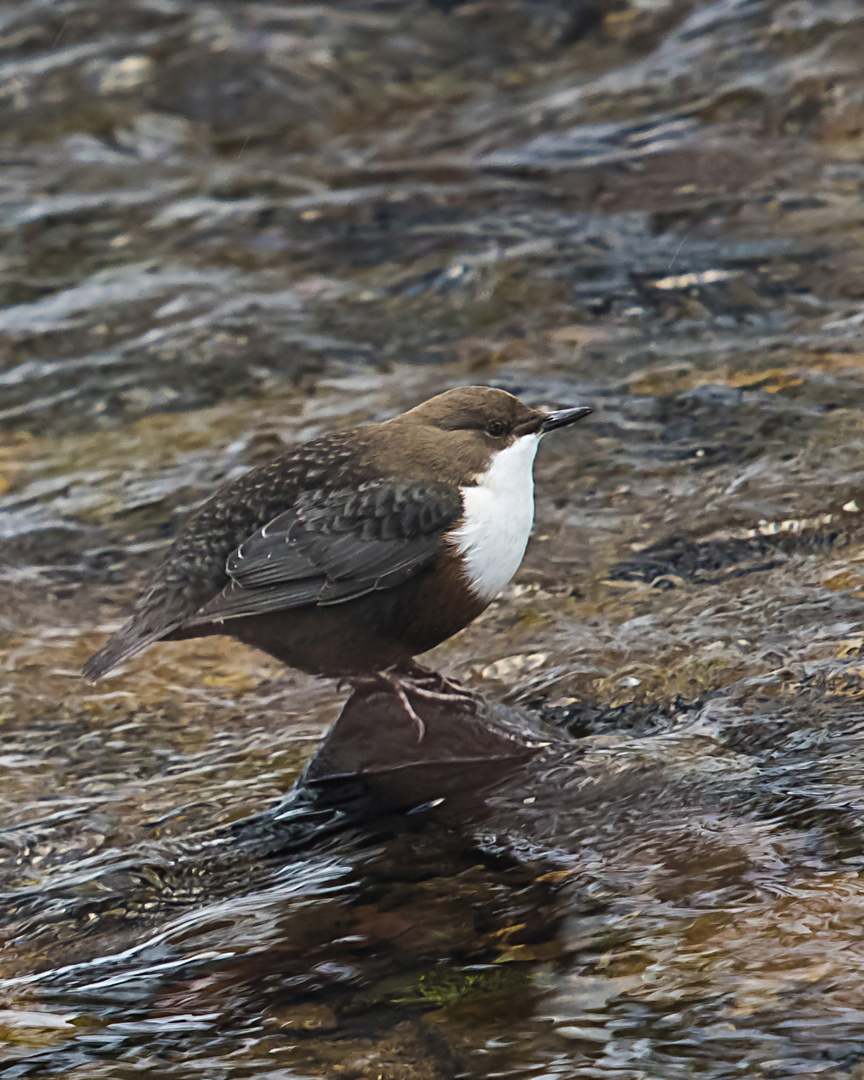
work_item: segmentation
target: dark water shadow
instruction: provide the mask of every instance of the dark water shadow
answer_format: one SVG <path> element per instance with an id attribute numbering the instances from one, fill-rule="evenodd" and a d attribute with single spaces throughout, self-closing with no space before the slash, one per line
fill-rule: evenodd
<path id="1" fill-rule="evenodd" d="M 769 767 L 776 750 L 767 733 L 754 748 L 745 687 L 738 687 L 671 721 L 643 724 L 637 737 L 594 733 L 578 739 L 525 713 L 479 697 L 475 706 L 415 700 L 427 730 L 421 740 L 396 696 L 384 691 L 356 691 L 288 797 L 265 812 L 207 832 L 139 844 L 112 859 L 82 860 L 45 884 L 0 896 L 8 943 L 27 941 L 29 969 L 0 981 L 0 990 L 16 1018 L 37 1016 L 35 1032 L 8 1045 L 2 1062 L 9 1076 L 123 1075 L 98 1071 L 128 1061 L 130 1073 L 182 1077 L 189 1053 L 232 1063 L 217 1075 L 256 1076 L 273 1053 L 301 1075 L 336 1076 L 353 1061 L 382 1054 L 427 1078 L 487 1075 L 490 1060 L 505 1070 L 521 1061 L 520 1039 L 531 1039 L 532 1055 L 561 1061 L 561 1030 L 602 1030 L 605 1022 L 626 1026 L 628 1061 L 643 1040 L 681 1039 L 680 1060 L 739 1062 L 752 1037 L 723 1041 L 724 996 L 685 977 L 687 1008 L 671 1026 L 665 997 L 653 998 L 643 970 L 659 928 L 713 926 L 745 910 L 758 920 L 768 895 L 796 895 L 817 864 L 830 871 L 833 859 L 826 837 L 841 836 L 844 861 L 861 856 L 848 806 L 818 809 L 812 793 L 789 781 L 788 766 Z M 813 1056 L 821 1033 L 804 1045 L 767 1021 L 753 1028 L 755 1044 L 769 1036 L 781 1054 Z M 499 1040 L 502 1020 L 510 1015 L 520 1035 L 503 1041 L 478 1063 L 463 1038 Z M 768 767 L 755 767 L 762 748 Z"/>
<path id="2" fill-rule="evenodd" d="M 0 980 L 0 995 L 21 1015 L 27 1002 L 48 1027 L 30 1032 L 48 1044 L 37 1050 L 26 1037 L 4 1056 L 13 1076 L 63 1075 L 77 1067 L 153 1053 L 167 1064 L 179 1047 L 201 1038 L 220 1053 L 236 1053 L 245 1028 L 267 1016 L 261 1038 L 288 1025 L 282 1013 L 299 1009 L 301 1036 L 320 1035 L 315 1009 L 338 1010 L 342 1036 L 380 1037 L 404 1011 L 470 993 L 495 1000 L 524 989 L 523 980 L 490 968 L 495 933 L 517 924 L 510 944 L 553 940 L 562 915 L 550 905 L 550 884 L 535 881 L 540 871 L 502 852 L 481 853 L 469 826 L 482 819 L 487 794 L 517 779 L 534 757 L 552 745 L 540 726 L 504 707 L 478 702 L 478 709 L 419 705 L 428 728 L 421 742 L 397 699 L 388 693 L 354 693 L 333 730 L 287 798 L 268 811 L 207 832 L 141 843 L 107 859 L 82 860 L 45 882 L 0 895 L 0 913 L 8 941 L 27 941 L 35 971 Z"/>

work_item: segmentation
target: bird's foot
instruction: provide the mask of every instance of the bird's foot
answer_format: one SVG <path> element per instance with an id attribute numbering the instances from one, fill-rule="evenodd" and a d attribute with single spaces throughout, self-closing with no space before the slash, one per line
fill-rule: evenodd
<path id="1" fill-rule="evenodd" d="M 339 687 L 345 683 L 356 689 L 380 689 L 383 684 L 397 696 L 405 712 L 417 730 L 418 736 L 418 743 L 423 740 L 425 733 L 425 723 L 412 706 L 401 677 L 390 669 L 368 676 L 359 676 L 346 678 L 339 681 Z M 416 692 L 416 688 L 410 683 L 410 689 Z"/>
<path id="2" fill-rule="evenodd" d="M 402 681 L 410 686 L 417 695 L 428 699 L 451 704 L 458 701 L 476 711 L 478 698 L 476 694 L 438 672 L 411 660 L 408 664 L 394 669 Z"/>
<path id="3" fill-rule="evenodd" d="M 418 742 L 422 741 L 425 734 L 425 723 L 411 703 L 410 696 L 452 706 L 457 703 L 475 713 L 478 706 L 477 695 L 435 671 L 412 660 L 405 664 L 397 665 L 372 675 L 348 677 L 340 681 L 339 685 L 347 684 L 356 689 L 381 689 L 383 685 L 397 696 L 403 709 L 418 731 Z"/>
<path id="4" fill-rule="evenodd" d="M 406 691 L 406 681 L 390 669 L 378 673 L 378 677 L 391 687 L 398 697 L 405 711 L 416 727 L 418 734 L 418 743 L 422 741 L 425 734 L 425 724 L 413 707 Z M 411 689 L 417 692 L 417 688 L 409 683 Z"/>

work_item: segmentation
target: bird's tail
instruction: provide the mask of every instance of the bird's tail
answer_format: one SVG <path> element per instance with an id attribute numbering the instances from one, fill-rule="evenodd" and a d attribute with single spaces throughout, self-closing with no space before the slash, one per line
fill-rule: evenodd
<path id="1" fill-rule="evenodd" d="M 94 682 L 110 672 L 123 662 L 138 655 L 154 642 L 164 637 L 176 629 L 179 623 L 167 624 L 162 623 L 156 628 L 149 628 L 134 617 L 120 630 L 113 635 L 104 646 L 91 656 L 82 667 L 81 675 L 89 681 Z"/>
<path id="2" fill-rule="evenodd" d="M 89 681 L 95 681 L 114 669 L 121 663 L 140 654 L 151 644 L 169 635 L 183 623 L 185 617 L 196 605 L 182 588 L 160 583 L 139 600 L 136 611 L 126 624 L 109 638 L 105 645 L 86 661 L 82 669 L 82 676 Z"/>

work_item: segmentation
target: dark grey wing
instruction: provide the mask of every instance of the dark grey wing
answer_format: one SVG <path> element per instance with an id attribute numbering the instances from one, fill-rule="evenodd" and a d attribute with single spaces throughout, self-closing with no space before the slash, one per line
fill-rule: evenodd
<path id="1" fill-rule="evenodd" d="M 300 493 L 318 487 L 312 477 L 321 477 L 323 470 L 339 479 L 333 486 L 354 487 L 368 478 L 363 451 L 364 439 L 361 432 L 342 431 L 292 447 L 276 458 L 223 485 L 189 518 L 162 563 L 151 576 L 150 587 L 137 599 L 132 617 L 85 664 L 81 674 L 95 681 L 125 660 L 141 653 L 153 642 L 172 636 L 193 618 L 201 605 L 216 597 L 229 580 L 226 571 L 226 558 L 236 547 L 284 509 L 294 505 Z"/>
<path id="2" fill-rule="evenodd" d="M 434 482 L 380 480 L 368 482 L 358 488 L 305 492 L 293 505 L 243 542 L 228 558 L 226 568 L 230 584 L 183 623 L 185 627 L 313 604 L 332 606 L 378 590 L 392 588 L 408 580 L 434 559 L 443 537 L 462 517 L 462 500 L 457 486 Z"/>

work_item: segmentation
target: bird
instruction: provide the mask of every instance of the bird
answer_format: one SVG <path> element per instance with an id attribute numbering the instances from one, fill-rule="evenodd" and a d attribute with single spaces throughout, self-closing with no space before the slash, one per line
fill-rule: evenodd
<path id="1" fill-rule="evenodd" d="M 414 693 L 442 696 L 459 690 L 439 676 L 439 688 L 429 685 L 434 674 L 413 659 L 462 630 L 492 602 L 518 570 L 526 548 L 534 518 L 533 462 L 541 438 L 590 414 L 587 405 L 550 411 L 534 408 L 501 388 L 467 385 L 448 390 L 389 420 L 346 428 L 291 446 L 272 460 L 223 485 L 191 515 L 136 602 L 130 619 L 83 665 L 82 676 L 93 682 L 157 642 L 225 634 L 306 673 L 351 681 L 384 679 L 398 694 L 422 735 L 422 723 L 404 689 L 408 679 Z"/>

